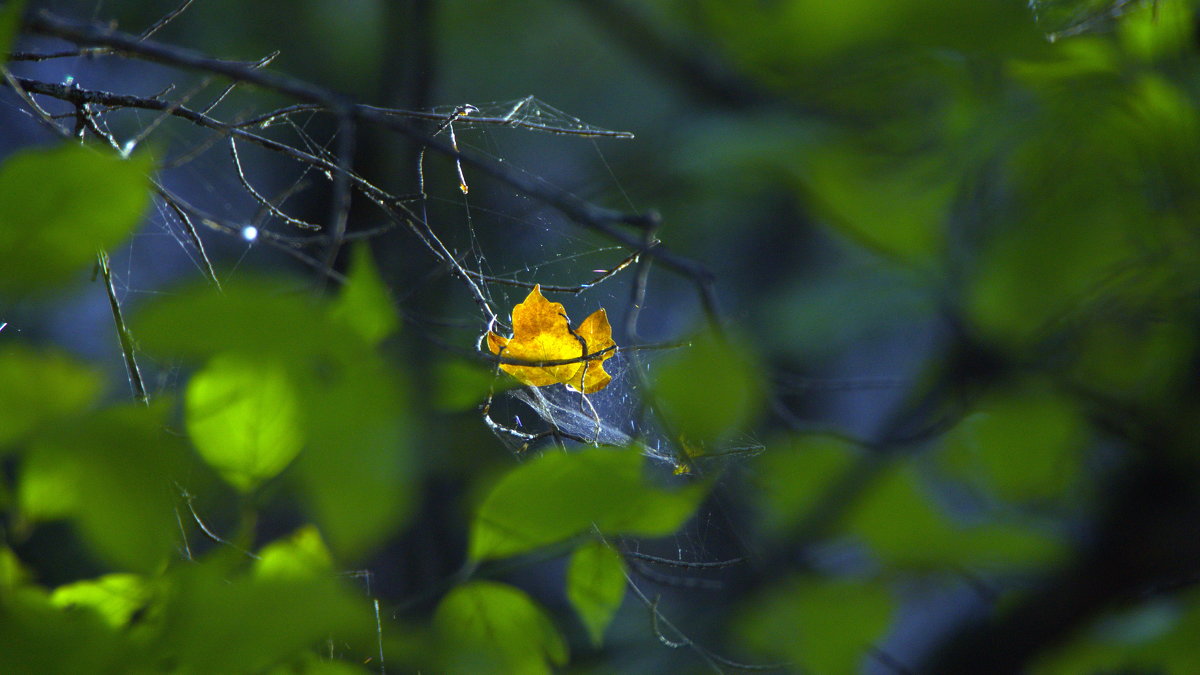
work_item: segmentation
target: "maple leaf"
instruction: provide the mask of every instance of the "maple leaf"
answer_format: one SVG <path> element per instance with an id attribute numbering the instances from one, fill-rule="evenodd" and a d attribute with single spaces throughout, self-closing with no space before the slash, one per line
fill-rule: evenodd
<path id="1" fill-rule="evenodd" d="M 540 286 L 536 285 L 524 301 L 512 308 L 513 338 L 507 338 L 489 331 L 487 340 L 490 351 L 494 354 L 532 362 L 569 360 L 602 353 L 593 359 L 557 365 L 528 366 L 502 363 L 499 367 L 524 384 L 532 386 L 546 386 L 561 383 L 576 391 L 591 393 L 601 390 L 612 380 L 602 363 L 613 355 L 616 346 L 611 335 L 611 327 L 604 309 L 600 309 L 589 316 L 576 328 L 572 329 L 562 304 L 548 301 L 541 293 Z"/>

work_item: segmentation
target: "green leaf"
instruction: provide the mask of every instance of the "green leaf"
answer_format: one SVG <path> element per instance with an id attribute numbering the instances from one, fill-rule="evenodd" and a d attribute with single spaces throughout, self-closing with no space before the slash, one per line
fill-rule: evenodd
<path id="1" fill-rule="evenodd" d="M 110 151 L 66 143 L 50 149 L 26 149 L 13 154 L 0 167 L 0 270 L 0 292 L 30 292 L 63 283 L 94 261 L 98 250 L 112 248 L 129 236 L 139 223 L 150 201 L 148 174 L 154 169 L 153 157 L 145 153 L 125 160 Z"/>
<path id="2" fill-rule="evenodd" d="M 226 353 L 213 358 L 203 370 L 193 375 L 187 389 L 185 420 L 188 433 L 201 456 L 229 482 L 243 492 L 250 491 L 285 468 L 299 452 L 304 442 L 304 427 L 296 392 L 286 369 L 281 363 L 268 357 L 256 358 L 234 353 Z"/>
<path id="3" fill-rule="evenodd" d="M 38 353 L 13 344 L 0 350 L 0 446 L 16 441 L 42 426 L 72 417 L 82 412 L 94 402 L 101 390 L 103 382 L 99 374 L 64 355 L 52 352 Z"/>
<path id="4" fill-rule="evenodd" d="M 262 549 L 254 566 L 254 574 L 261 579 L 298 580 L 330 575 L 334 571 L 332 557 L 321 538 L 317 528 L 310 526 L 303 526 L 287 539 L 274 541 Z"/>
<path id="5" fill-rule="evenodd" d="M 434 366 L 433 389 L 432 402 L 439 409 L 454 412 L 471 410 L 481 405 L 490 391 L 500 391 L 515 385 L 515 380 L 506 377 L 500 378 L 496 377 L 494 368 L 488 368 L 479 364 L 460 359 L 446 359 L 438 361 Z"/>
<path id="6" fill-rule="evenodd" d="M 865 540 L 885 563 L 898 568 L 929 569 L 945 569 L 951 566 L 976 567 L 1025 567 L 1048 564 L 1063 553 L 1062 543 L 1043 533 L 1014 525 L 994 524 L 970 527 L 951 522 L 922 490 L 915 473 L 910 467 L 894 467 L 881 476 L 866 496 L 858 502 L 848 517 L 847 530 Z"/>
<path id="7" fill-rule="evenodd" d="M 565 665 L 568 659 L 567 645 L 541 607 L 520 590 L 504 584 L 485 581 L 473 581 L 455 588 L 441 602 L 434 615 L 434 625 L 443 646 L 444 673 L 470 673 L 474 675 L 520 673 L 524 675 L 550 674 L 552 665 Z"/>
<path id="8" fill-rule="evenodd" d="M 852 442 L 840 437 L 823 435 L 797 437 L 767 444 L 767 451 L 753 460 L 755 488 L 751 493 L 759 503 L 764 513 L 759 522 L 772 532 L 784 534 L 807 514 L 834 481 L 849 467 L 856 453 Z"/>
<path id="9" fill-rule="evenodd" d="M 127 672 L 131 670 L 128 658 L 132 646 L 127 632 L 118 630 L 95 611 L 77 611 L 55 605 L 41 587 L 25 586 L 10 592 L 0 593 L 0 623 L 3 627 L 3 637 L 0 641 L 0 660 L 6 673 L 96 673 Z"/>
<path id="10" fill-rule="evenodd" d="M 352 249 L 349 276 L 340 294 L 331 307 L 331 317 L 349 326 L 371 345 L 375 345 L 395 331 L 399 324 L 399 319 L 387 288 L 373 262 L 369 246 L 361 242 Z"/>
<path id="11" fill-rule="evenodd" d="M 70 517 L 92 549 L 115 566 L 145 572 L 155 571 L 173 550 L 178 536 L 171 483 L 176 477 L 182 453 L 177 440 L 163 431 L 162 408 L 129 407 L 111 408 L 56 431 L 39 436 L 31 445 L 21 472 L 18 496 L 23 515 L 33 521 Z"/>
<path id="12" fill-rule="evenodd" d="M 744 644 L 770 657 L 804 665 L 801 672 L 824 673 L 857 673 L 868 648 L 882 638 L 897 608 L 889 589 L 879 581 L 839 580 L 823 581 L 803 580 L 784 583 L 747 603 L 734 627 Z"/>
<path id="13" fill-rule="evenodd" d="M 412 487 L 417 481 L 413 451 L 412 416 L 408 390 L 402 374 L 364 345 L 357 349 L 348 344 L 345 350 L 315 362 L 299 379 L 304 410 L 319 411 L 302 419 L 307 441 L 306 450 L 298 457 L 292 475 L 302 489 L 306 506 L 339 559 L 356 559 L 403 526 L 414 505 Z"/>
<path id="14" fill-rule="evenodd" d="M 653 390 L 655 398 L 672 429 L 690 442 L 717 442 L 743 431 L 760 412 L 765 390 L 765 378 L 756 358 L 748 347 L 704 331 L 697 335 L 688 347 L 663 359 L 654 372 Z"/>
<path id="15" fill-rule="evenodd" d="M 327 353 L 331 346 L 345 344 L 349 336 L 327 318 L 327 305 L 310 293 L 299 291 L 285 280 L 260 277 L 242 279 L 218 289 L 208 284 L 189 287 L 151 303 L 134 317 L 130 328 L 143 348 L 161 355 L 205 359 L 220 352 L 234 351 L 257 355 L 271 355 L 286 361 Z"/>
<path id="16" fill-rule="evenodd" d="M 29 574 L 13 551 L 6 546 L 1 546 L 0 551 L 0 597 L 24 584 L 29 580 Z"/>
<path id="17" fill-rule="evenodd" d="M 131 574 L 110 574 L 98 578 L 81 581 L 61 586 L 55 589 L 51 596 L 51 603 L 68 610 L 85 607 L 93 611 L 111 627 L 116 628 L 126 625 L 134 614 L 145 606 L 152 599 L 150 590 L 142 577 Z"/>
<path id="18" fill-rule="evenodd" d="M 878 156 L 852 143 L 846 143 L 817 152 L 810 158 L 808 182 L 809 190 L 831 223 L 862 243 L 906 262 L 927 262 L 942 250 L 949 209 L 957 187 L 956 175 L 942 166 L 942 160 Z"/>
<path id="19" fill-rule="evenodd" d="M 223 294 L 210 287 L 191 288 L 152 304 L 134 319 L 133 330 L 148 351 L 191 358 L 204 357 L 223 351 L 242 355 L 220 357 L 250 364 L 248 373 L 267 368 L 286 378 L 293 402 L 281 408 L 262 400 L 273 416 L 290 420 L 271 433 L 281 445 L 270 450 L 271 463 L 255 468 L 256 457 L 221 443 L 222 429 L 214 429 L 210 448 L 236 475 L 246 461 L 254 472 L 278 473 L 303 442 L 305 448 L 291 474 L 300 484 L 307 508 L 336 554 L 350 558 L 359 556 L 402 523 L 412 501 L 407 487 L 413 479 L 409 390 L 402 372 L 382 359 L 359 333 L 330 317 L 327 304 L 309 294 L 287 289 L 279 280 L 260 278 L 226 285 Z M 236 384 L 258 399 L 270 391 L 257 392 L 257 375 L 229 374 Z"/>
<path id="20" fill-rule="evenodd" d="M 258 672 L 280 661 L 299 657 L 329 639 L 341 644 L 348 641 L 370 644 L 374 629 L 365 603 L 340 586 L 332 575 L 313 575 L 303 578 L 248 574 L 230 578 L 226 571 L 215 565 L 194 565 L 177 568 L 168 579 L 170 592 L 157 627 L 160 632 L 152 645 L 160 662 L 171 664 L 171 671 L 194 673 L 235 673 Z"/>
<path id="21" fill-rule="evenodd" d="M 1153 2 L 1141 3 L 1122 16 L 1119 23 L 1119 37 L 1126 52 L 1146 61 L 1165 60 L 1180 54 L 1189 47 L 1193 33 L 1191 4 L 1180 0 L 1153 0 Z"/>
<path id="22" fill-rule="evenodd" d="M 624 597 L 627 582 L 624 562 L 620 554 L 604 541 L 592 540 L 580 546 L 572 556 L 567 573 L 567 596 L 586 628 L 594 646 L 598 647 L 602 644 L 604 632 L 614 617 Z"/>
<path id="23" fill-rule="evenodd" d="M 1006 392 L 991 394 L 978 403 L 975 410 L 944 436 L 942 461 L 951 471 L 964 478 L 977 478 L 1002 498 L 1021 500 L 1044 499 L 1064 496 L 1066 488 L 1076 479 L 1081 469 L 1085 422 L 1070 400 L 1042 386 L 1030 383 Z"/>
<path id="24" fill-rule="evenodd" d="M 10 0 L 4 7 L 0 8 L 0 64 L 7 61 L 16 37 L 25 5 L 25 0 Z"/>
<path id="25" fill-rule="evenodd" d="M 642 479 L 643 456 L 631 450 L 600 447 L 568 453 L 548 452 L 521 465 L 506 475 L 485 498 L 473 521 L 470 538 L 470 557 L 476 560 L 512 556 L 573 537 L 596 527 L 604 534 L 624 534 L 649 537 L 668 535 L 678 529 L 694 512 L 706 491 L 700 484 L 672 491 L 651 486 Z"/>

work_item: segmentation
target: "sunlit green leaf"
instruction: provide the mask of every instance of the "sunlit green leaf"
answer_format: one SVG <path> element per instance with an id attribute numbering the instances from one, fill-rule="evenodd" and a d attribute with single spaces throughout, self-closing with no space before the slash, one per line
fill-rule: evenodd
<path id="1" fill-rule="evenodd" d="M 229 482 L 242 491 L 248 491 L 282 471 L 295 457 L 304 443 L 304 428 L 297 395 L 292 380 L 282 364 L 268 357 L 256 358 L 234 353 L 215 356 L 204 369 L 193 375 L 187 389 L 185 421 L 188 433 L 201 456 Z"/>
<path id="2" fill-rule="evenodd" d="M 29 574 L 15 554 L 9 547 L 3 545 L 0 549 L 0 597 L 24 583 L 29 579 Z"/>
<path id="3" fill-rule="evenodd" d="M 1149 61 L 1176 56 L 1189 47 L 1194 34 L 1193 17 L 1194 5 L 1182 0 L 1154 0 L 1140 3 L 1120 18 L 1119 33 L 1125 50 L 1139 58 Z"/>
<path id="4" fill-rule="evenodd" d="M 72 673 L 129 671 L 131 665 L 129 661 L 132 646 L 127 633 L 116 628 L 95 611 L 78 611 L 57 606 L 40 587 L 26 586 L 0 594 L 0 624 L 3 628 L 0 640 L 0 660 L 6 673 Z"/>
<path id="5" fill-rule="evenodd" d="M 283 580 L 301 580 L 318 576 L 328 576 L 334 572 L 332 558 L 317 529 L 311 526 L 304 526 L 288 538 L 272 542 L 262 549 L 254 567 L 254 572 L 257 578 Z"/>
<path id="6" fill-rule="evenodd" d="M 519 466 L 503 478 L 487 496 L 477 512 L 471 528 L 470 554 L 473 559 L 504 557 L 522 553 L 584 533 L 595 526 L 603 533 L 643 536 L 664 536 L 677 530 L 692 514 L 705 494 L 703 486 L 696 485 L 671 491 L 649 485 L 642 477 L 643 456 L 633 451 L 601 447 L 568 453 L 548 452 Z"/>
<path id="7" fill-rule="evenodd" d="M 857 672 L 870 646 L 882 638 L 895 612 L 896 604 L 889 589 L 878 581 L 840 580 L 800 580 L 779 585 L 747 603 L 735 627 L 744 643 L 761 653 L 775 659 L 804 666 L 797 671 L 819 673 L 844 673 Z"/>
<path id="8" fill-rule="evenodd" d="M 39 437 L 33 442 L 22 468 L 18 496 L 24 517 L 37 521 L 68 517 L 78 526 L 83 537 L 98 555 L 119 567 L 148 572 L 157 569 L 177 544 L 178 526 L 174 518 L 172 486 L 182 456 L 178 441 L 163 430 L 162 409 L 138 407 L 115 407 Z"/>
<path id="9" fill-rule="evenodd" d="M 707 442 L 718 441 L 746 431 L 746 427 L 760 412 L 765 390 L 762 368 L 748 346 L 706 332 L 697 335 L 689 346 L 662 359 L 652 373 L 655 398 L 673 431 L 682 435 L 688 442 Z"/>
<path id="10" fill-rule="evenodd" d="M 79 581 L 56 588 L 51 596 L 52 603 L 65 609 L 86 608 L 95 612 L 110 626 L 117 627 L 125 625 L 132 616 L 149 602 L 151 595 L 150 591 L 142 577 L 130 574 L 111 574 L 94 579 Z"/>
<path id="11" fill-rule="evenodd" d="M 376 344 L 396 330 L 399 324 L 399 319 L 387 289 L 372 259 L 369 247 L 364 243 L 355 246 L 352 250 L 349 276 L 338 297 L 331 307 L 331 317 L 352 327 L 368 344 Z"/>
<path id="12" fill-rule="evenodd" d="M 150 201 L 147 174 L 153 169 L 154 159 L 145 153 L 124 160 L 109 150 L 85 147 L 72 143 L 66 143 L 49 149 L 36 148 L 17 151 L 0 165 L 0 270 L 0 291 L 32 291 L 63 283 L 93 262 L 99 249 L 115 247 L 128 236 L 139 223 Z"/>
<path id="13" fill-rule="evenodd" d="M 625 593 L 627 581 L 624 562 L 620 554 L 604 541 L 592 540 L 580 546 L 571 557 L 567 573 L 567 596 L 586 628 L 594 646 L 601 646 L 605 631 L 619 608 Z"/>
<path id="14" fill-rule="evenodd" d="M 469 673 L 473 675 L 518 673 L 533 675 L 551 672 L 551 667 L 564 665 L 568 657 L 567 645 L 541 607 L 520 590 L 503 584 L 485 581 L 477 581 L 464 584 L 454 589 L 443 599 L 434 616 L 434 625 L 443 645 L 444 673 Z"/>
<path id="15" fill-rule="evenodd" d="M 44 424 L 71 417 L 87 408 L 100 392 L 103 383 L 99 374 L 61 354 L 51 352 L 39 353 L 14 345 L 0 349 L 0 446 L 13 442 Z"/>

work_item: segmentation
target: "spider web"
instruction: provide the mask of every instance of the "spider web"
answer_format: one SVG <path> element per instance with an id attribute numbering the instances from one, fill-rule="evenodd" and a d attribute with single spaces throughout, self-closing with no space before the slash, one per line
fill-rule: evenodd
<path id="1" fill-rule="evenodd" d="M 653 293 L 646 309 L 646 278 L 646 255 L 574 224 L 555 209 L 453 159 L 420 152 L 417 161 L 418 182 L 404 194 L 384 193 L 369 182 L 358 186 L 379 208 L 365 219 L 369 226 L 347 234 L 347 241 L 392 235 L 421 244 L 426 278 L 455 277 L 441 316 L 405 313 L 406 323 L 444 352 L 487 361 L 482 339 L 488 330 L 511 332 L 509 312 L 537 283 L 576 320 L 602 307 L 612 316 L 619 350 L 604 365 L 614 379 L 606 389 L 585 396 L 562 386 L 513 388 L 509 376 L 494 368 L 494 383 L 479 420 L 520 457 L 540 446 L 590 444 L 633 446 L 669 467 L 682 468 L 679 448 L 657 428 L 645 389 L 647 367 L 663 353 L 681 346 L 643 341 L 642 334 L 663 340 L 688 322 L 678 315 L 701 310 L 686 280 L 675 280 L 677 293 Z M 252 268 L 297 263 L 312 274 L 343 280 L 321 255 L 330 242 L 326 211 L 313 205 L 329 200 L 341 136 L 328 111 L 307 103 L 266 110 L 259 98 L 210 79 L 138 64 L 145 74 L 143 97 L 168 101 L 168 111 L 94 102 L 87 107 L 88 132 L 127 154 L 148 143 L 159 147 L 162 164 L 152 218 L 126 250 L 114 255 L 113 281 L 122 302 L 160 293 L 159 288 L 180 277 L 204 276 L 220 287 Z M 605 130 L 529 96 L 500 103 L 452 104 L 425 111 L 384 110 L 420 126 L 428 134 L 568 194 L 638 212 L 609 167 L 601 144 L 634 137 L 632 132 Z M 718 581 L 692 574 L 704 564 L 726 567 L 717 542 L 736 538 L 719 503 L 708 507 L 668 545 L 643 549 L 639 541 L 621 542 L 641 577 L 663 587 L 712 588 Z M 120 90 L 82 58 L 63 62 L 63 81 L 88 91 Z M 152 396 L 175 387 L 179 368 L 172 363 L 152 363 Z M 403 313 L 414 298 L 441 290 L 439 285 L 395 289 Z M 76 113 L 73 105 L 45 100 L 49 116 L 63 120 Z M 218 121 L 222 127 L 204 126 L 174 114 L 186 108 Z M 688 570 L 678 576 L 655 570 L 662 564 Z M 658 308 L 671 306 L 676 320 L 664 322 Z M 550 134 L 551 147 L 530 139 Z M 652 605 L 657 630 L 665 617 Z M 195 511 L 191 514 L 206 534 L 209 530 Z M 748 441 L 744 449 L 751 452 L 762 447 Z"/>

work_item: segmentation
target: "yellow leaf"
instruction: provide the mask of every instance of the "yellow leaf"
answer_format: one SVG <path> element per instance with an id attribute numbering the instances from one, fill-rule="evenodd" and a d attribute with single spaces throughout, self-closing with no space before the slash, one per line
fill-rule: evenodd
<path id="1" fill-rule="evenodd" d="M 572 329 L 562 304 L 548 301 L 541 293 L 540 286 L 535 286 L 525 300 L 514 307 L 512 314 L 514 334 L 510 339 L 489 331 L 487 339 L 489 349 L 493 354 L 529 362 L 547 362 L 582 359 L 576 362 L 533 366 L 501 363 L 500 368 L 524 384 L 532 386 L 546 386 L 561 383 L 576 391 L 591 393 L 602 390 L 612 379 L 603 367 L 603 362 L 612 356 L 616 348 L 605 310 L 601 309 L 588 316 L 576 329 Z"/>

